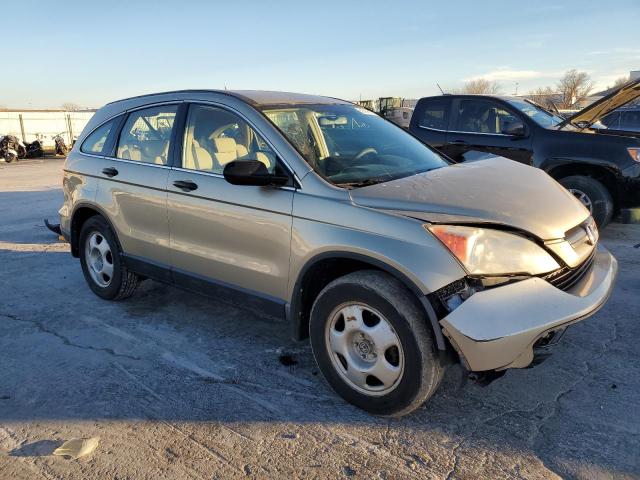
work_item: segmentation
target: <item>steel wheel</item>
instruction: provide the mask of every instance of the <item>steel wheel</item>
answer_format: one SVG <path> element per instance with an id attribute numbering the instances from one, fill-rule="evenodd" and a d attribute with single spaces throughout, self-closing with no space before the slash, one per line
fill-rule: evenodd
<path id="1" fill-rule="evenodd" d="M 92 279 L 96 284 L 103 288 L 109 286 L 113 278 L 114 267 L 113 262 L 113 256 L 110 245 L 104 236 L 100 232 L 92 231 L 85 244 L 85 261 Z"/>
<path id="2" fill-rule="evenodd" d="M 333 367 L 351 387 L 362 393 L 372 396 L 386 395 L 398 386 L 404 371 L 404 355 L 399 337 L 385 317 L 376 310 L 364 304 L 356 303 L 349 303 L 338 306 L 331 314 L 325 329 L 326 345 Z"/>
<path id="3" fill-rule="evenodd" d="M 593 213 L 593 204 L 590 198 L 587 194 L 580 190 L 573 188 L 568 188 L 569 192 L 573 194 L 589 211 L 592 215 Z"/>

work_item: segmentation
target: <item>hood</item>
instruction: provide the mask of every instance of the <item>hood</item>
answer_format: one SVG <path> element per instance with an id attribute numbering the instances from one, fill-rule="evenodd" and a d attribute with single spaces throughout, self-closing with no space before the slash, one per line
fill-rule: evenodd
<path id="1" fill-rule="evenodd" d="M 600 99 L 566 119 L 566 121 L 577 125 L 584 125 L 589 126 L 596 122 L 613 111 L 640 97 L 640 79 L 629 82 Z"/>
<path id="2" fill-rule="evenodd" d="M 386 210 L 434 223 L 487 223 L 507 226 L 525 231 L 542 240 L 547 240 L 564 238 L 566 232 L 586 219 L 590 214 L 571 194 L 542 170 L 524 165 L 501 157 L 471 163 L 452 165 L 409 177 L 356 189 L 350 191 L 352 201 L 357 205 Z"/>

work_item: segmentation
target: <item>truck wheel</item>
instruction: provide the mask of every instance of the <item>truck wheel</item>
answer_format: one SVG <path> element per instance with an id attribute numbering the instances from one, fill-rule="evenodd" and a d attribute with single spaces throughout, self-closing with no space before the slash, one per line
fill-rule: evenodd
<path id="1" fill-rule="evenodd" d="M 393 416 L 400 416 L 415 410 L 435 392 L 443 376 L 444 368 L 437 355 L 428 325 L 428 321 L 411 292 L 398 280 L 384 273 L 372 270 L 366 270 L 349 274 L 333 281 L 322 290 L 316 299 L 312 308 L 309 328 L 312 350 L 321 373 L 334 390 L 346 400 L 358 407 L 375 414 Z"/>
<path id="2" fill-rule="evenodd" d="M 117 300 L 124 299 L 132 295 L 139 282 L 139 277 L 127 269 L 122 260 L 121 252 L 115 236 L 107 222 L 101 216 L 94 216 L 85 222 L 81 230 L 79 241 L 81 265 L 85 279 L 93 292 L 100 297 L 107 300 Z"/>
<path id="3" fill-rule="evenodd" d="M 599 228 L 604 228 L 610 221 L 612 217 L 614 207 L 612 198 L 607 188 L 598 181 L 590 177 L 584 176 L 568 176 L 558 181 L 577 198 L 590 212 L 597 224 Z"/>

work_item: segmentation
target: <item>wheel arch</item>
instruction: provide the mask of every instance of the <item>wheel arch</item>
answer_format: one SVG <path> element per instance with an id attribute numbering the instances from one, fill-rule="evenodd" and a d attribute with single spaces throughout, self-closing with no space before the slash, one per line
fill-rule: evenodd
<path id="1" fill-rule="evenodd" d="M 380 260 L 363 254 L 343 251 L 322 252 L 308 260 L 300 271 L 294 285 L 291 298 L 286 308 L 287 319 L 290 325 L 292 336 L 297 340 L 302 340 L 308 337 L 309 319 L 311 308 L 316 297 L 325 286 L 335 279 L 358 270 L 376 270 L 389 274 L 398 280 L 414 294 L 419 307 L 423 309 L 427 318 L 438 349 L 443 351 L 447 350 L 447 345 L 438 322 L 435 311 L 429 300 L 417 285 L 406 275 L 391 265 Z"/>
<path id="2" fill-rule="evenodd" d="M 615 209 L 617 209 L 619 201 L 617 183 L 617 171 L 613 166 L 607 165 L 573 161 L 558 162 L 554 161 L 550 161 L 543 168 L 550 176 L 557 180 L 571 176 L 586 176 L 598 181 L 607 189 L 613 200 Z"/>
<path id="3" fill-rule="evenodd" d="M 71 217 L 70 236 L 71 253 L 76 259 L 79 255 L 79 238 L 82 227 L 86 221 L 95 216 L 100 216 L 107 222 L 112 231 L 120 249 L 121 247 L 115 228 L 102 208 L 90 203 L 79 203 L 74 209 Z"/>

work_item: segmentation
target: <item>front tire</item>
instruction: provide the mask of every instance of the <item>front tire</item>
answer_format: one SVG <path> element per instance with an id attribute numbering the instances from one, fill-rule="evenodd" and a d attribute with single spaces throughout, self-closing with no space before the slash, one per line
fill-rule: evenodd
<path id="1" fill-rule="evenodd" d="M 316 299 L 312 308 L 310 322 L 310 336 L 313 353 L 321 373 L 334 390 L 347 401 L 373 414 L 392 416 L 404 415 L 416 409 L 434 393 L 442 378 L 444 369 L 436 352 L 426 318 L 413 294 L 398 280 L 382 272 L 366 270 L 352 273 L 333 281 L 322 290 Z"/>
<path id="2" fill-rule="evenodd" d="M 140 280 L 136 274 L 129 271 L 124 264 L 121 251 L 115 235 L 106 220 L 98 215 L 87 220 L 82 227 L 79 240 L 80 259 L 84 277 L 92 291 L 98 296 L 107 300 L 118 300 L 127 298 L 133 294 Z"/>
<path id="3" fill-rule="evenodd" d="M 571 193 L 589 210 L 599 228 L 604 228 L 610 221 L 613 215 L 614 206 L 612 198 L 606 187 L 602 183 L 590 177 L 577 175 L 563 178 L 558 181 Z"/>

